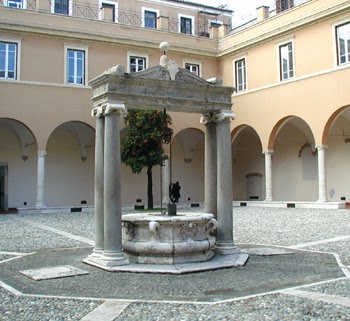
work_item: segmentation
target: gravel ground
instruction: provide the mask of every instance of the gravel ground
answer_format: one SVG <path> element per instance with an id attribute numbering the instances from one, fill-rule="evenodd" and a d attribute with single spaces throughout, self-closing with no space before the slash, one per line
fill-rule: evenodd
<path id="1" fill-rule="evenodd" d="M 201 320 L 237 320 L 242 321 L 279 320 L 316 320 L 345 320 L 350 321 L 350 308 L 344 306 L 283 294 L 270 294 L 263 296 L 216 304 L 187 304 L 138 302 L 130 305 L 114 320 L 168 320 L 172 321 Z M 311 242 L 320 241 L 343 236 L 350 236 L 350 210 L 293 209 L 239 207 L 234 209 L 234 230 L 236 243 L 290 246 Z M 0 261 L 11 257 L 5 252 L 16 252 L 27 253 L 44 249 L 87 246 L 86 244 L 30 224 L 22 219 L 28 220 L 89 239 L 93 239 L 94 221 L 92 213 L 54 213 L 56 214 L 0 215 Z M 53 298 L 44 298 L 28 296 L 17 296 L 0 287 L 0 320 L 10 321 L 79 320 L 102 303 L 97 301 Z M 349 298 L 350 304 L 350 278 L 311 287 L 303 287 L 302 291 L 317 292 Z M 348 266 L 350 262 L 350 239 L 310 246 L 304 248 L 338 253 L 343 263 Z M 191 211 L 201 210 L 192 207 Z"/>
<path id="2" fill-rule="evenodd" d="M 318 292 L 330 295 L 335 295 L 349 298 L 349 303 L 350 301 L 350 279 L 343 279 L 345 280 L 340 280 L 333 282 L 329 282 L 315 286 L 307 287 L 301 289 L 304 290 L 314 292 Z"/>
<path id="3" fill-rule="evenodd" d="M 227 303 L 213 305 L 177 304 L 151 303 L 136 303 L 132 304 L 120 315 L 113 321 L 121 321 L 128 320 L 132 321 L 143 320 L 151 321 L 173 320 L 190 321 L 194 320 L 221 321 L 235 320 L 239 321 L 266 320 L 276 321 L 287 320 L 313 321 L 324 320 L 350 320 L 350 308 L 345 308 L 341 306 L 329 304 L 322 302 L 315 302 L 310 300 L 279 294 L 270 295 Z"/>
<path id="4" fill-rule="evenodd" d="M 0 286 L 0 320 L 13 321 L 25 320 L 38 321 L 51 321 L 55 320 L 60 321 L 66 320 L 68 321 L 79 320 L 91 311 L 98 307 L 103 301 L 78 300 L 70 299 L 40 298 L 30 297 L 16 296 L 4 290 Z"/>

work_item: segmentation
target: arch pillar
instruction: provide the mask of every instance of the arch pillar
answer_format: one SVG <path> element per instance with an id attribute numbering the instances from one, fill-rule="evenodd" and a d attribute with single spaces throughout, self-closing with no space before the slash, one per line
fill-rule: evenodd
<path id="1" fill-rule="evenodd" d="M 328 202 L 327 193 L 327 187 L 326 166 L 326 161 L 325 157 L 327 145 L 318 145 L 316 146 L 318 158 L 318 175 L 319 195 L 318 202 L 324 203 L 323 202 Z"/>
<path id="2" fill-rule="evenodd" d="M 45 163 L 46 151 L 42 150 L 43 151 L 38 151 L 37 156 L 38 154 L 37 163 L 37 192 L 36 207 L 40 208 L 45 207 L 46 207 L 44 199 L 45 185 Z"/>
<path id="3" fill-rule="evenodd" d="M 267 150 L 263 152 L 265 156 L 265 187 L 266 195 L 265 200 L 266 202 L 270 202 L 273 201 L 273 197 L 272 174 L 272 156 L 274 151 L 272 150 Z"/>

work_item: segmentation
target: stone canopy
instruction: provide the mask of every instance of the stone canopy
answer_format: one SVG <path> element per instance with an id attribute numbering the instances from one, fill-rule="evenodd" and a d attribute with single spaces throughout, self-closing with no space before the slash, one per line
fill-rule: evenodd
<path id="1" fill-rule="evenodd" d="M 163 67 L 160 65 L 134 73 L 125 73 L 124 66 L 118 65 L 108 70 L 101 75 L 89 82 L 89 84 L 93 89 L 93 95 L 92 99 L 95 107 L 107 103 L 123 103 L 126 108 L 141 109 L 163 110 L 165 108 L 170 111 L 198 113 L 205 114 L 222 110 L 231 110 L 232 102 L 232 95 L 235 89 L 232 87 L 226 87 L 221 85 L 214 81 L 207 81 L 199 77 L 193 73 L 183 68 L 172 69 Z"/>
<path id="2" fill-rule="evenodd" d="M 130 263 L 123 251 L 122 234 L 120 134 L 120 118 L 127 108 L 136 109 L 165 110 L 175 112 L 200 113 L 205 130 L 205 213 L 210 214 L 217 219 L 217 235 L 215 245 L 215 253 L 219 255 L 235 255 L 240 253 L 233 240 L 232 189 L 232 162 L 230 124 L 234 116 L 232 109 L 232 98 L 235 88 L 222 86 L 217 79 L 206 81 L 187 70 L 179 67 L 165 55 L 169 47 L 168 43 L 161 43 L 160 47 L 164 53 L 160 60 L 160 65 L 134 73 L 126 73 L 124 67 L 120 65 L 111 68 L 88 83 L 93 89 L 93 103 L 92 114 L 96 119 L 95 158 L 95 247 L 92 254 L 83 262 L 108 270 Z M 152 241 L 156 235 L 155 223 L 151 222 L 152 226 Z M 208 258 L 207 249 L 203 251 L 205 258 L 200 255 L 200 260 Z M 192 249 L 193 242 L 189 241 L 184 246 Z M 195 262 L 196 254 L 191 252 L 191 262 Z M 148 246 L 142 248 L 148 250 Z M 191 229 L 194 224 L 190 223 Z M 124 242 L 125 247 L 129 245 Z M 168 184 L 163 184 L 168 188 Z"/>

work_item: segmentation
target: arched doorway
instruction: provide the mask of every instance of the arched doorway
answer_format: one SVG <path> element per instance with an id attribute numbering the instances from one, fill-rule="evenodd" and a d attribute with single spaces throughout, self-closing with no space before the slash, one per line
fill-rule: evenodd
<path id="1" fill-rule="evenodd" d="M 71 121 L 59 125 L 51 134 L 48 140 L 47 147 L 46 164 L 45 203 L 49 206 L 60 206 L 63 204 L 70 206 L 85 205 L 93 205 L 94 201 L 93 193 L 94 179 L 94 147 L 95 149 L 94 136 L 95 132 L 92 127 L 82 122 L 76 121 Z"/>
<path id="2" fill-rule="evenodd" d="M 37 143 L 33 133 L 26 125 L 14 119 L 6 118 L 0 118 L 0 206 L 0 210 L 6 210 L 29 206 L 34 206 L 36 196 L 35 191 L 32 187 L 36 182 L 36 161 Z"/>
<path id="3" fill-rule="evenodd" d="M 198 129 L 192 128 L 187 128 L 178 132 L 171 143 L 170 175 L 170 179 L 172 183 L 179 181 L 181 186 L 181 196 L 180 203 L 193 202 L 204 202 L 204 133 Z"/>
<path id="4" fill-rule="evenodd" d="M 259 135 L 253 128 L 247 125 L 243 125 L 234 130 L 232 134 L 233 138 L 232 143 L 233 177 L 233 196 L 234 200 L 262 200 L 265 198 L 265 194 L 263 181 L 264 165 L 264 158 L 262 152 L 262 147 Z"/>
<path id="5" fill-rule="evenodd" d="M 278 201 L 316 201 L 318 197 L 317 153 L 315 151 L 315 140 L 312 132 L 308 124 L 301 118 L 294 116 L 289 116 L 284 118 L 276 124 L 270 137 L 270 144 L 273 148 L 272 162 L 273 198 Z"/>

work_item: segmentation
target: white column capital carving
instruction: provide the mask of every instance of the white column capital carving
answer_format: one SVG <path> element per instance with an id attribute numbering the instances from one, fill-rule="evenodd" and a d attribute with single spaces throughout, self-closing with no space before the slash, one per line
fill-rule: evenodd
<path id="1" fill-rule="evenodd" d="M 215 117 L 214 119 L 213 113 L 209 113 L 205 114 L 202 114 L 200 119 L 200 123 L 205 124 L 203 125 L 207 125 L 207 124 L 215 122 Z"/>
<path id="2" fill-rule="evenodd" d="M 103 116 L 103 113 L 104 111 L 102 106 L 97 106 L 99 107 L 94 107 L 91 112 L 91 116 L 93 117 L 97 117 L 98 118 Z"/>
<path id="3" fill-rule="evenodd" d="M 102 106 L 104 109 L 104 115 L 107 116 L 113 114 L 117 114 L 122 115 L 126 110 L 125 106 L 123 102 L 119 102 L 121 103 L 108 103 Z"/>
<path id="4" fill-rule="evenodd" d="M 233 111 L 229 110 L 222 110 L 220 111 L 215 113 L 214 115 L 216 122 L 230 121 L 234 119 L 235 119 L 235 115 Z"/>
<path id="5" fill-rule="evenodd" d="M 46 151 L 38 151 L 37 153 L 38 157 L 45 157 L 46 153 Z"/>
<path id="6" fill-rule="evenodd" d="M 316 145 L 315 148 L 318 150 L 323 150 L 329 147 L 327 146 L 329 145 L 322 144 L 318 144 L 320 145 Z"/>
<path id="7" fill-rule="evenodd" d="M 268 150 L 264 150 L 263 153 L 265 155 L 269 154 L 273 154 L 274 152 L 274 150 L 270 149 L 266 149 Z"/>

